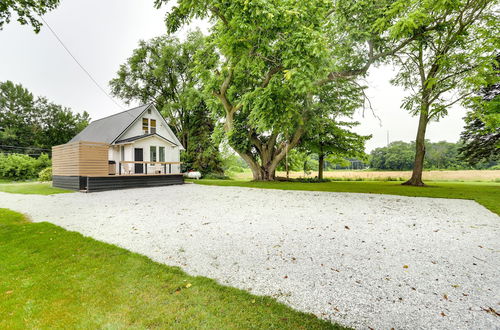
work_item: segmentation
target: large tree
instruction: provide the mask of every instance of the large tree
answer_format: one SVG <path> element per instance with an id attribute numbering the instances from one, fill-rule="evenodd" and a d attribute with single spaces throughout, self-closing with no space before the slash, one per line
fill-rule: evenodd
<path id="1" fill-rule="evenodd" d="M 205 91 L 218 101 L 210 103 L 222 122 L 229 144 L 249 165 L 255 180 L 273 180 L 276 168 L 288 152 L 296 146 L 308 128 L 308 124 L 316 114 L 313 110 L 321 89 L 330 82 L 348 78 L 353 79 L 365 74 L 371 65 L 378 62 L 402 48 L 424 30 L 396 40 L 386 33 L 391 22 L 384 21 L 384 15 L 392 1 L 348 1 L 335 2 L 328 0 L 304 1 L 281 0 L 271 1 L 255 1 L 237 0 L 233 1 L 211 0 L 198 1 L 180 0 L 167 17 L 167 25 L 171 33 L 194 18 L 208 18 L 213 24 L 208 45 L 199 52 L 198 69 L 204 81 Z M 168 0 L 156 0 L 158 7 Z"/>
<path id="2" fill-rule="evenodd" d="M 72 113 L 71 109 L 49 102 L 45 97 L 36 97 L 20 84 L 17 85 L 10 81 L 0 82 L 0 149 L 10 150 L 15 147 L 22 148 L 37 148 L 50 149 L 52 146 L 66 143 L 74 136 L 87 126 L 90 119 L 87 112 L 79 113 Z"/>
<path id="3" fill-rule="evenodd" d="M 425 139 L 428 123 L 433 120 L 438 120 L 447 114 L 451 106 L 467 98 L 475 88 L 476 84 L 481 81 L 486 71 L 492 73 L 491 61 L 500 46 L 500 29 L 498 23 L 500 17 L 495 11 L 497 1 L 485 0 L 452 0 L 448 1 L 422 0 L 406 0 L 402 3 L 410 11 L 393 31 L 396 37 L 401 38 L 426 28 L 430 24 L 435 24 L 437 28 L 427 31 L 407 45 L 397 55 L 401 69 L 393 81 L 411 91 L 411 95 L 406 98 L 403 104 L 404 108 L 420 118 L 415 143 L 416 149 L 412 177 L 404 185 L 423 186 L 422 175 L 425 156 Z"/>
<path id="4" fill-rule="evenodd" d="M 16 146 L 28 146 L 33 143 L 33 137 L 36 133 L 35 108 L 35 96 L 20 84 L 16 85 L 10 81 L 0 82 L 0 145 Z"/>
<path id="5" fill-rule="evenodd" d="M 17 15 L 17 21 L 23 25 L 28 24 L 32 26 L 34 30 L 38 33 L 42 25 L 38 17 L 56 8 L 59 4 L 61 0 L 2 0 L 0 3 L 0 31 L 4 25 L 9 23 L 13 14 Z"/>
<path id="6" fill-rule="evenodd" d="M 496 161 L 500 160 L 500 54 L 493 65 L 496 71 L 496 75 L 490 77 L 486 77 L 485 82 L 486 86 L 481 89 L 479 93 L 468 100 L 468 106 L 471 110 L 469 111 L 464 119 L 466 124 L 462 133 L 461 138 L 464 144 L 460 150 L 462 154 L 463 159 L 474 165 L 480 162 L 487 161 Z"/>
<path id="7" fill-rule="evenodd" d="M 200 31 L 189 32 L 185 42 L 180 42 L 177 38 L 170 36 L 163 36 L 140 42 L 139 46 L 125 64 L 121 65 L 116 78 L 110 81 L 112 93 L 127 102 L 138 101 L 145 103 L 153 102 L 159 111 L 164 115 L 172 129 L 179 138 L 186 151 L 183 155 L 183 161 L 189 169 L 196 169 L 205 173 L 214 172 L 222 172 L 221 161 L 217 145 L 212 141 L 211 136 L 215 126 L 214 121 L 210 116 L 210 112 L 204 100 L 198 75 L 193 70 L 195 65 L 194 56 L 198 49 L 202 48 L 206 40 Z"/>
<path id="8" fill-rule="evenodd" d="M 39 97 L 36 101 L 35 106 L 37 110 L 37 115 L 36 117 L 39 134 L 36 135 L 34 140 L 35 144 L 43 148 L 50 148 L 55 145 L 65 144 L 81 131 L 90 123 L 90 115 L 85 111 L 82 113 L 74 113 L 70 108 L 50 102 L 45 97 Z"/>
<path id="9" fill-rule="evenodd" d="M 306 131 L 301 139 L 299 148 L 318 155 L 318 179 L 323 179 L 323 172 L 325 165 L 325 158 L 332 156 L 345 158 L 346 157 L 364 157 L 364 153 L 365 141 L 372 136 L 362 136 L 351 131 L 352 127 L 357 126 L 358 122 L 349 121 L 356 110 L 362 106 L 363 100 L 363 94 L 359 86 L 354 83 L 346 81 L 340 81 L 324 85 L 317 95 L 317 102 L 314 103 L 313 110 L 316 114 L 309 120 Z"/>

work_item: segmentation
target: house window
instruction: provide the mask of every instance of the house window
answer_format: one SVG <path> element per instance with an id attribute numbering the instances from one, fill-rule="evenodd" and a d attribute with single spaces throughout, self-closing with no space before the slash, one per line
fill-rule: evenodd
<path id="1" fill-rule="evenodd" d="M 156 120 L 152 119 L 150 119 L 150 133 L 152 134 L 156 133 Z"/>
<path id="2" fill-rule="evenodd" d="M 161 162 L 165 162 L 165 147 L 159 147 L 159 161 Z"/>
<path id="3" fill-rule="evenodd" d="M 148 120 L 147 118 L 143 118 L 142 120 L 142 124 L 143 134 L 148 134 L 149 132 L 148 127 L 149 129 L 148 124 Z"/>
<path id="4" fill-rule="evenodd" d="M 152 162 L 156 162 L 157 160 L 157 155 L 156 146 L 150 146 L 150 161 Z"/>
<path id="5" fill-rule="evenodd" d="M 124 146 L 121 146 L 120 149 L 121 161 L 124 161 L 125 159 L 125 150 Z"/>

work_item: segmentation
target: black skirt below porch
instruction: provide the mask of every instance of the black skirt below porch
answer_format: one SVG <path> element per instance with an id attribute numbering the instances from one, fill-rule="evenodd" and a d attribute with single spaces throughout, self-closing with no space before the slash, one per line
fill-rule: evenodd
<path id="1" fill-rule="evenodd" d="M 164 174 L 162 175 L 150 175 L 106 176 L 100 176 L 96 177 L 88 176 L 54 176 L 52 185 L 55 187 L 72 190 L 76 190 L 90 192 L 112 190 L 120 189 L 137 188 L 154 187 L 180 184 L 184 184 L 183 174 Z"/>

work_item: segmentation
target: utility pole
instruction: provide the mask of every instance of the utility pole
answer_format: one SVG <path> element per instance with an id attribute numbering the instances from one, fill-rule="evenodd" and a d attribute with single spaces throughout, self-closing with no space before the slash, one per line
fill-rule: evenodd
<path id="1" fill-rule="evenodd" d="M 387 147 L 389 144 L 389 130 L 387 130 Z"/>

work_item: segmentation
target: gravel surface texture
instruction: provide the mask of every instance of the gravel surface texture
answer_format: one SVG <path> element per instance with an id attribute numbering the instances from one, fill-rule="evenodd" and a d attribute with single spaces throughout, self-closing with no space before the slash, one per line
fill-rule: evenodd
<path id="1" fill-rule="evenodd" d="M 244 289 L 259 295 L 269 295 L 295 308 L 344 325 L 362 329 L 500 329 L 500 319 L 492 310 L 500 312 L 500 218 L 475 202 L 465 200 L 418 198 L 384 195 L 268 190 L 187 184 L 178 186 L 125 190 L 86 194 L 79 193 L 44 196 L 0 193 L 0 206 L 27 214 L 34 222 L 47 221 L 105 242 L 112 243 L 147 256 L 159 262 L 180 267 L 188 273 L 213 278 L 224 284 Z"/>

